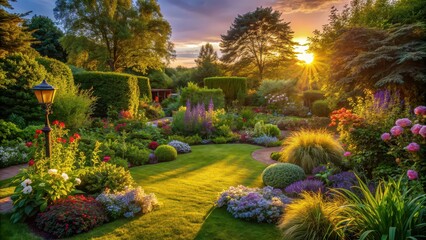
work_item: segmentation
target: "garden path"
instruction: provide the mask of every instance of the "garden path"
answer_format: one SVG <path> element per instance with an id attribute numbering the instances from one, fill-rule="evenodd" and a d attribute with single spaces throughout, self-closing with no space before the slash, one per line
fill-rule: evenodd
<path id="1" fill-rule="evenodd" d="M 28 164 L 19 164 L 21 165 L 16 165 L 0 169 L 0 180 L 3 180 L 8 179 L 14 177 L 17 173 L 18 175 L 19 170 L 28 166 Z"/>
<path id="2" fill-rule="evenodd" d="M 252 158 L 253 158 L 258 161 L 268 165 L 275 163 L 277 163 L 277 161 L 271 159 L 270 156 L 272 152 L 278 152 L 283 148 L 281 147 L 272 147 L 270 148 L 263 148 L 255 151 L 251 154 Z"/>

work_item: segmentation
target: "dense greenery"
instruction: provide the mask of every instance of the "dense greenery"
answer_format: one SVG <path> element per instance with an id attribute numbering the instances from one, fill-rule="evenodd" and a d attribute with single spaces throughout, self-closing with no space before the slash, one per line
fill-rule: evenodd
<path id="1" fill-rule="evenodd" d="M 220 89 L 213 89 L 201 88 L 194 84 L 189 83 L 188 86 L 182 89 L 181 90 L 180 105 L 185 106 L 188 100 L 189 101 L 194 104 L 201 103 L 203 103 L 207 107 L 210 102 L 210 100 L 212 100 L 214 104 L 215 108 L 224 108 L 225 106 L 225 100 L 223 91 Z"/>
<path id="2" fill-rule="evenodd" d="M 200 86 L 204 86 L 204 79 L 208 77 L 211 77 L 220 76 L 221 72 L 219 66 L 217 53 L 213 48 L 212 44 L 208 43 L 204 44 L 206 45 L 202 45 L 198 56 L 196 60 L 195 61 L 197 65 L 197 66 L 196 70 L 192 73 L 191 80 L 196 83 Z"/>
<path id="3" fill-rule="evenodd" d="M 137 77 L 140 94 L 140 98 L 146 97 L 150 99 L 152 99 L 152 94 L 151 90 L 150 79 L 146 77 L 138 76 Z"/>
<path id="4" fill-rule="evenodd" d="M 226 102 L 229 104 L 238 99 L 239 103 L 244 103 L 244 99 L 247 93 L 247 79 L 240 77 L 210 77 L 204 79 L 204 84 L 207 88 L 214 89 L 222 89 L 223 93 L 224 93 Z"/>
<path id="5" fill-rule="evenodd" d="M 82 89 L 89 89 L 93 88 L 93 95 L 97 97 L 97 103 L 94 112 L 96 116 L 106 116 L 109 107 L 113 107 L 117 111 L 125 110 L 126 111 L 130 111 L 133 115 L 138 112 L 139 102 L 139 94 L 138 80 L 136 76 L 125 74 L 98 72 L 85 72 L 74 75 L 76 83 L 80 84 Z"/>

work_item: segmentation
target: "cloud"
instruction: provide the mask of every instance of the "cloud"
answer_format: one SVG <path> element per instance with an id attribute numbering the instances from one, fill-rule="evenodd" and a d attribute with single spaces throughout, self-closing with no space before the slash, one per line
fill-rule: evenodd
<path id="1" fill-rule="evenodd" d="M 328 11 L 331 6 L 335 4 L 338 4 L 345 1 L 341 0 L 277 0 L 273 7 L 275 7 L 281 10 L 285 14 L 293 13 L 297 12 L 306 13 L 310 13 L 318 11 Z"/>

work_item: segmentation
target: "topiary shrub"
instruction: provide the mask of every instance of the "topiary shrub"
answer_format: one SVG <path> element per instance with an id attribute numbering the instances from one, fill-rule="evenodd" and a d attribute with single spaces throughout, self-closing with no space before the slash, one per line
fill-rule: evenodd
<path id="1" fill-rule="evenodd" d="M 174 140 L 172 141 L 171 141 L 167 144 L 175 148 L 178 153 L 187 153 L 191 152 L 191 146 L 190 148 L 189 144 L 179 141 Z"/>
<path id="2" fill-rule="evenodd" d="M 122 191 L 126 189 L 126 187 L 132 186 L 134 182 L 130 173 L 130 172 L 122 167 L 111 164 L 104 162 L 94 167 L 89 167 L 85 169 L 86 171 L 80 176 L 81 180 L 81 184 L 76 187 L 88 193 L 100 193 L 108 189 L 113 192 Z"/>
<path id="3" fill-rule="evenodd" d="M 264 135 L 272 137 L 279 137 L 281 134 L 281 132 L 277 125 L 269 124 L 264 124 L 264 122 L 262 121 L 260 121 L 256 123 L 254 127 L 254 136 L 258 137 Z"/>
<path id="4" fill-rule="evenodd" d="M 278 227 L 282 232 L 282 238 L 285 239 L 297 240 L 316 239 L 329 239 L 334 240 L 342 239 L 340 236 L 344 229 L 338 227 L 339 220 L 339 214 L 342 212 L 341 207 L 344 203 L 338 199 L 334 199 L 333 202 L 326 202 L 320 193 L 316 194 L 308 193 L 302 193 L 302 198 L 294 200 L 291 204 L 287 205 L 285 210 L 286 212 L 278 226 Z"/>
<path id="5" fill-rule="evenodd" d="M 317 100 L 313 103 L 312 108 L 312 113 L 314 116 L 323 117 L 327 117 L 329 116 L 331 111 L 328 106 L 328 104 L 326 100 Z"/>
<path id="6" fill-rule="evenodd" d="M 291 163 L 298 165 L 307 173 L 312 172 L 312 169 L 322 164 L 333 164 L 336 166 L 341 166 L 342 164 L 344 150 L 338 141 L 329 133 L 323 130 L 306 130 L 302 131 L 296 132 L 284 140 L 283 147 L 281 154 L 280 162 Z"/>
<path id="7" fill-rule="evenodd" d="M 225 95 L 225 97 L 227 104 L 233 103 L 231 102 L 237 99 L 240 103 L 244 103 L 245 96 L 247 95 L 247 79 L 242 77 L 210 77 L 204 79 L 204 84 L 207 88 L 212 89 L 221 89 Z"/>
<path id="8" fill-rule="evenodd" d="M 270 154 L 270 158 L 273 160 L 278 161 L 278 160 L 281 156 L 281 153 L 279 152 L 273 152 Z"/>
<path id="9" fill-rule="evenodd" d="M 167 145 L 160 145 L 155 151 L 155 155 L 157 159 L 158 162 L 166 162 L 175 160 L 177 157 L 177 152 L 175 148 L 171 146 Z"/>
<path id="10" fill-rule="evenodd" d="M 140 92 L 140 98 L 144 98 L 145 97 L 149 99 L 152 99 L 152 95 L 150 82 L 149 78 L 141 76 L 136 76 L 137 79 Z"/>
<path id="11" fill-rule="evenodd" d="M 133 116 L 138 112 L 140 92 L 139 91 L 138 80 L 134 75 L 105 72 L 82 72 L 74 75 L 75 82 L 79 84 L 82 89 L 89 89 L 93 88 L 93 95 L 98 98 L 94 113 L 95 116 L 105 117 L 107 114 L 109 106 L 118 110 L 128 110 Z"/>
<path id="12" fill-rule="evenodd" d="M 324 94 L 325 93 L 319 90 L 307 90 L 303 92 L 304 107 L 305 106 L 309 108 L 312 108 L 312 104 L 317 100 L 321 100 L 325 98 Z"/>
<path id="13" fill-rule="evenodd" d="M 284 188 L 293 183 L 297 181 L 301 180 L 305 178 L 305 173 L 302 168 L 294 164 L 286 163 L 276 163 L 269 166 L 263 171 L 262 176 L 263 182 L 265 185 L 277 188 Z"/>
<path id="14" fill-rule="evenodd" d="M 46 211 L 38 214 L 35 220 L 36 226 L 40 229 L 52 235 L 56 238 L 68 237 L 72 235 L 88 231 L 108 221 L 107 214 L 102 204 L 91 197 L 86 197 L 82 195 L 76 196 L 67 196 L 67 198 L 55 201 Z"/>

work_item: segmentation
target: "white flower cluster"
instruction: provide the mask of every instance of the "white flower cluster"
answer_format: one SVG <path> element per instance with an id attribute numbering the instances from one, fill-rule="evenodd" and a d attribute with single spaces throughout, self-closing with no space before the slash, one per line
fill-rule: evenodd
<path id="1" fill-rule="evenodd" d="M 6 147 L 0 146 L 0 167 L 6 167 L 14 164 L 26 162 L 28 157 L 27 153 L 23 152 L 19 148 L 19 146 L 13 147 Z"/>
<path id="2" fill-rule="evenodd" d="M 265 100 L 266 99 L 268 100 L 268 104 L 276 103 L 286 101 L 284 102 L 288 102 L 289 100 L 289 99 L 286 95 L 285 93 L 281 94 L 269 94 L 265 96 Z"/>
<path id="3" fill-rule="evenodd" d="M 28 194 L 32 192 L 32 186 L 30 184 L 33 182 L 29 179 L 25 179 L 21 184 L 22 187 L 24 187 L 22 191 L 24 194 Z"/>
<path id="4" fill-rule="evenodd" d="M 167 144 L 175 148 L 178 153 L 186 153 L 191 152 L 191 146 L 190 148 L 189 144 L 188 144 L 180 141 L 174 140 L 170 142 Z"/>

